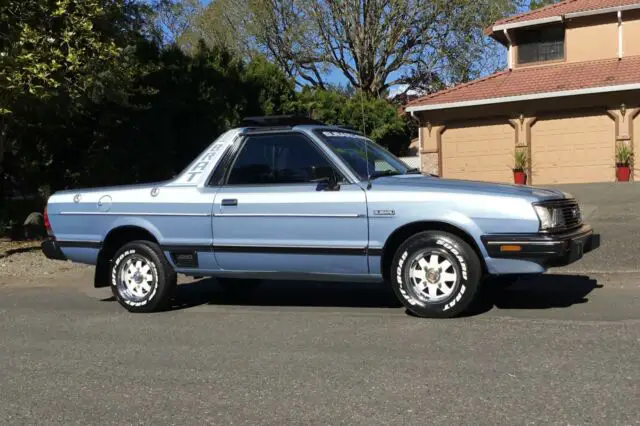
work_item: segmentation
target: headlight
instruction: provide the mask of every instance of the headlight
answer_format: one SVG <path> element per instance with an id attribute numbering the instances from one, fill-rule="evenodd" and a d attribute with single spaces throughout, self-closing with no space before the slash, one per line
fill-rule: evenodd
<path id="1" fill-rule="evenodd" d="M 540 230 L 547 230 L 556 228 L 564 226 L 565 224 L 564 216 L 563 216 L 561 208 L 543 206 L 535 205 L 534 208 L 538 217 L 540 221 Z"/>

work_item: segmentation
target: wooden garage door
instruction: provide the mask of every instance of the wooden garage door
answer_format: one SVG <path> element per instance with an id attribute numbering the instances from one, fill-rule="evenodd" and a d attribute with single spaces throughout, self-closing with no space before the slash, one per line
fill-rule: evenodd
<path id="1" fill-rule="evenodd" d="M 575 115 L 567 117 L 540 119 L 531 127 L 531 135 L 532 185 L 538 185 L 568 183 L 605 182 L 615 181 L 615 125 L 613 119 L 604 113 L 589 115 Z"/>
<path id="2" fill-rule="evenodd" d="M 495 123 L 486 125 L 472 124 L 448 128 L 443 132 L 441 149 L 442 161 L 442 176 L 446 178 L 478 180 L 484 181 L 513 183 L 512 167 L 515 144 L 515 131 L 509 123 Z"/>

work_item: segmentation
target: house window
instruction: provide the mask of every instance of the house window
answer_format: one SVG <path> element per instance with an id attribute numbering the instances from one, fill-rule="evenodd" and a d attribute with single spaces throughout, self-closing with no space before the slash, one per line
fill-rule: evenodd
<path id="1" fill-rule="evenodd" d="M 564 39 L 565 33 L 563 27 L 546 27 L 548 28 L 529 29 L 517 34 L 518 52 L 518 63 L 521 64 L 559 60 L 564 59 Z"/>

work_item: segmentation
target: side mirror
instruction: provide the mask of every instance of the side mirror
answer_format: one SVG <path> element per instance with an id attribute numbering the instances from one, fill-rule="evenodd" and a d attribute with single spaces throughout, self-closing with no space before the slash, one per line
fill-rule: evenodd
<path id="1" fill-rule="evenodd" d="M 340 185 L 337 180 L 335 171 L 330 167 L 317 167 L 313 166 L 311 175 L 317 178 L 312 181 L 319 183 L 317 190 L 332 191 L 337 191 L 340 189 Z"/>
<path id="2" fill-rule="evenodd" d="M 334 191 L 339 191 L 340 189 L 340 185 L 334 174 L 331 174 L 328 180 L 327 190 Z"/>

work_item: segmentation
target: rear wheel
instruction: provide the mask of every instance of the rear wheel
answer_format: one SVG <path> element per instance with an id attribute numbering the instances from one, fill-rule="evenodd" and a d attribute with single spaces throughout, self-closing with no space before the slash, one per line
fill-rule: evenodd
<path id="1" fill-rule="evenodd" d="M 436 231 L 427 231 L 416 234 L 405 241 L 396 252 L 391 267 L 391 285 L 397 297 L 410 312 L 420 317 L 433 318 L 448 318 L 457 316 L 466 310 L 475 298 L 482 275 L 481 264 L 474 250 L 463 240 L 452 234 Z"/>
<path id="2" fill-rule="evenodd" d="M 118 302 L 130 312 L 141 313 L 160 311 L 167 307 L 177 284 L 177 275 L 165 258 L 160 248 L 154 243 L 146 241 L 134 241 L 126 244 L 117 251 L 111 266 L 111 289 Z"/>

